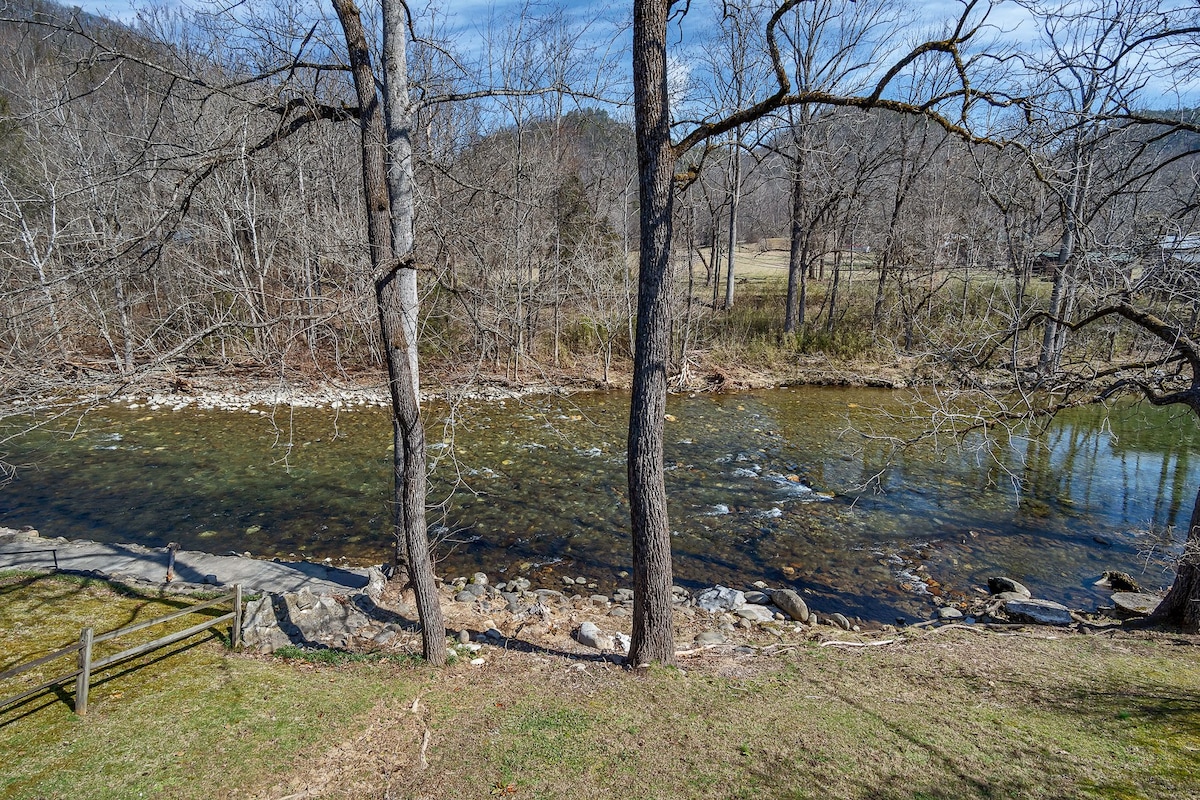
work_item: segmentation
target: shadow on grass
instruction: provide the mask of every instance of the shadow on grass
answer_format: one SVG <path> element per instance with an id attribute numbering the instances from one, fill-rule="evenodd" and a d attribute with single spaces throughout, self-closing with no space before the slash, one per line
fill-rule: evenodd
<path id="1" fill-rule="evenodd" d="M 93 674 L 89 684 L 89 692 L 94 691 L 144 668 L 157 664 L 193 649 L 211 640 L 225 641 L 224 637 L 211 630 L 198 633 L 195 638 L 161 648 L 153 657 L 144 657 L 113 665 Z M 5 709 L 0 714 L 0 730 L 50 707 L 61 704 L 74 711 L 75 702 L 74 677 L 47 689 Z M 89 702 L 89 706 L 96 704 L 94 700 Z"/>
<path id="2" fill-rule="evenodd" d="M 1136 787 L 1138 783 L 1161 785 L 1196 787 L 1200 773 L 1200 696 L 1189 689 L 1139 678 L 1136 674 L 1118 679 L 1110 676 L 1094 686 L 1081 683 L 1079 677 L 1067 683 L 1048 673 L 1045 682 L 1023 679 L 1005 679 L 1006 691 L 1030 707 L 1030 714 L 1052 714 L 1070 721 L 1065 727 L 1097 739 L 1118 743 L 1127 737 L 1130 744 L 1153 748 L 1152 764 L 1119 768 L 1109 777 L 1056 775 L 1048 770 L 1045 784 L 1012 776 L 993 776 L 970 756 L 968 740 L 963 740 L 965 752 L 943 746 L 909 726 L 885 717 L 847 692 L 833 692 L 834 696 L 864 718 L 869 718 L 899 740 L 920 749 L 947 773 L 942 779 L 926 781 L 894 775 L 860 784 L 862 800 L 959 800 L 963 798 L 995 799 L 1021 797 L 1035 797 L 1060 800 L 1079 797 L 1084 782 L 1099 796 L 1109 796 L 1107 787 L 1124 786 L 1134 793 L 1117 793 L 1121 796 L 1144 796 Z M 1015 740 L 1027 757 L 1044 760 L 1047 770 L 1061 759 L 1060 742 L 1038 739 L 1032 734 L 1020 734 L 1024 738 Z M 1172 744 L 1166 735 L 1174 731 L 1188 732 L 1194 744 Z M 1064 787 L 1060 782 L 1064 776 L 1073 785 Z M 1019 752 L 1010 757 L 1024 758 Z"/>
<path id="3" fill-rule="evenodd" d="M 108 624 L 97 635 L 121 629 L 143 618 L 152 619 L 194 604 L 198 598 L 165 594 L 161 591 L 146 591 L 87 575 L 49 574 L 8 576 L 0 580 L 0 599 L 11 597 L 34 597 L 32 606 L 49 614 L 78 602 L 103 603 L 105 598 L 84 597 L 90 588 L 100 588 L 133 603 L 126 602 L 115 626 Z M 40 677 L 25 677 L 27 686 L 59 673 L 70 676 L 34 695 L 0 709 L 0 728 L 59 702 L 74 708 L 74 672 L 77 668 L 77 657 L 72 651 L 40 668 Z M 103 686 L 106 682 L 184 651 L 213 637 L 228 645 L 229 637 L 211 629 L 188 638 L 181 647 L 171 643 L 156 651 L 153 657 L 143 656 L 119 663 L 93 673 L 90 687 Z M 2 668 L 8 669 L 33 660 L 43 654 L 74 644 L 78 638 L 37 653 L 25 653 Z M 120 645 L 115 638 L 107 647 L 99 646 L 93 654 L 93 661 L 131 645 L 131 639 Z M 137 637 L 138 645 L 150 637 L 164 636 L 167 631 L 151 626 L 145 630 L 153 633 Z M 224 613 L 223 609 L 213 608 L 196 612 L 196 616 L 212 618 Z M 0 699 L 20 693 L 19 685 L 0 690 Z M 142 614 L 150 606 L 157 606 L 156 613 Z M 30 672 L 26 676 L 37 676 L 39 672 Z"/>

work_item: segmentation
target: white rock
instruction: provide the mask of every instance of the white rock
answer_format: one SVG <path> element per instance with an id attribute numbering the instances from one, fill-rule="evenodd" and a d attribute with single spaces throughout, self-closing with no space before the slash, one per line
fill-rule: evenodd
<path id="1" fill-rule="evenodd" d="M 774 619 L 774 611 L 766 606 L 755 604 L 745 604 L 735 612 L 741 618 L 755 622 L 766 622 Z"/>
<path id="2" fill-rule="evenodd" d="M 718 585 L 700 593 L 696 599 L 697 606 L 711 612 L 731 610 L 736 611 L 746 605 L 746 600 L 743 592 Z"/>
<path id="3" fill-rule="evenodd" d="M 575 637 L 581 644 L 599 650 L 616 650 L 616 643 L 613 636 L 604 633 L 593 623 L 589 621 L 584 621 L 576 632 Z"/>

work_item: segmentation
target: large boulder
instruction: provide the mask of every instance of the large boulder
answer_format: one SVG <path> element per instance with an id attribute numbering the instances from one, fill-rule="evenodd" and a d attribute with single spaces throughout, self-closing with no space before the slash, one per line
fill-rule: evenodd
<path id="1" fill-rule="evenodd" d="M 794 620 L 801 622 L 808 622 L 810 613 L 806 603 L 796 591 L 789 589 L 782 589 L 771 592 L 771 599 L 773 604 Z"/>
<path id="2" fill-rule="evenodd" d="M 371 620 L 353 604 L 340 602 L 332 596 L 315 594 L 306 587 L 299 591 L 280 594 L 264 594 L 260 599 L 247 603 L 242 630 L 242 638 L 245 646 L 267 653 L 288 645 L 307 647 L 345 647 Z"/>
<path id="3" fill-rule="evenodd" d="M 1019 621 L 1042 625 L 1070 625 L 1073 621 L 1069 609 L 1061 604 L 1046 600 L 1032 599 L 1010 599 L 1005 602 L 1004 609 L 1010 618 Z"/>

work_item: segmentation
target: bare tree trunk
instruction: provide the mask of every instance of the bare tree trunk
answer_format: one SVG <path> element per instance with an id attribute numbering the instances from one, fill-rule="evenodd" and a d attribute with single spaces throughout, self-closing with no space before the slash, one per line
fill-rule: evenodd
<path id="1" fill-rule="evenodd" d="M 425 518 L 426 469 L 424 428 L 420 414 L 415 367 L 415 339 L 410 339 L 406 308 L 411 310 L 415 320 L 415 305 L 409 306 L 404 273 L 414 273 L 411 261 L 411 160 L 408 164 L 407 208 L 398 217 L 408 233 L 405 270 L 401 266 L 393 246 L 393 230 L 397 225 L 388 188 L 399 188 L 398 201 L 405 204 L 404 184 L 393 187 L 389 174 L 384 122 L 370 59 L 368 43 L 359 12 L 352 0 L 333 0 L 345 37 L 360 108 L 364 197 L 367 205 L 368 233 L 378 308 L 393 411 L 394 455 L 394 530 L 398 543 L 403 540 L 408 574 L 422 626 L 423 653 L 428 661 L 439 666 L 446 662 L 445 624 L 433 577 Z M 395 61 L 395 48 L 387 66 L 401 75 L 387 75 L 389 84 L 394 76 L 406 88 L 403 44 L 399 45 L 400 61 Z M 401 20 L 399 31 L 404 36 L 403 11 L 385 4 L 385 19 Z"/>
<path id="2" fill-rule="evenodd" d="M 695 281 L 694 256 L 698 252 L 695 240 L 695 207 L 688 207 L 686 216 L 687 222 L 687 233 L 686 237 L 688 250 L 687 269 L 687 293 L 684 309 L 685 319 L 680 345 L 678 386 L 682 387 L 686 386 L 690 379 L 690 375 L 688 363 L 688 354 L 692 333 L 695 299 L 694 295 Z"/>
<path id="3" fill-rule="evenodd" d="M 674 662 L 674 637 L 671 596 L 672 566 L 664 477 L 663 447 L 670 323 L 670 254 L 674 195 L 673 176 L 676 154 L 672 148 L 666 74 L 666 28 L 670 0 L 635 0 L 633 53 L 636 133 L 638 152 L 641 236 L 637 328 L 628 440 L 627 463 L 631 511 L 635 601 L 629 662 L 634 665 Z"/>
<path id="4" fill-rule="evenodd" d="M 1082 145 L 1077 144 L 1074 156 L 1074 165 L 1071 186 L 1066 201 L 1063 205 L 1064 225 L 1055 271 L 1055 276 L 1039 360 L 1039 370 L 1043 375 L 1057 371 L 1061 364 L 1062 353 L 1065 348 L 1068 331 L 1066 324 L 1073 313 L 1078 289 L 1078 266 L 1074 257 L 1078 241 L 1078 228 L 1090 182 L 1091 168 L 1090 155 Z"/>
<path id="5" fill-rule="evenodd" d="M 737 222 L 741 190 L 741 169 L 740 132 L 734 132 L 731 154 L 730 215 L 729 219 L 727 272 L 724 305 L 725 310 L 731 310 L 734 304 L 735 258 L 735 251 L 738 231 Z"/>
<path id="6" fill-rule="evenodd" d="M 797 173 L 792 178 L 790 238 L 787 293 L 785 307 L 784 333 L 793 333 L 798 327 L 803 328 L 805 321 L 805 310 L 808 270 L 804 250 L 805 231 L 802 222 L 804 191 L 800 161 L 797 157 L 795 168 Z"/>

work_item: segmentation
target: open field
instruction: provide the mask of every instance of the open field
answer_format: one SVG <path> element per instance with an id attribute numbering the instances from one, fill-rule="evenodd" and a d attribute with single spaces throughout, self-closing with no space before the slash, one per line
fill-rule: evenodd
<path id="1" fill-rule="evenodd" d="M 684 668 L 632 674 L 610 663 L 550 650 L 518 652 L 487 648 L 482 668 L 459 661 L 441 672 L 407 660 L 326 664 L 229 653 L 214 637 L 161 654 L 141 667 L 105 676 L 93 690 L 90 715 L 79 719 L 70 712 L 69 695 L 52 695 L 0 716 L 0 750 L 7 755 L 0 795 L 6 798 L 524 797 L 1007 798 L 1182 798 L 1200 793 L 1200 650 L 1195 639 L 1168 635 L 1069 635 L 1033 629 L 1011 636 L 950 629 L 886 646 L 842 649 L 809 643 L 777 648 L 771 657 L 718 648 L 681 661 Z M 44 625 L 45 649 L 74 637 L 70 630 L 85 618 L 123 622 L 134 614 L 157 613 L 150 598 L 59 578 L 9 576 L 0 583 L 0 642 L 7 666 L 32 648 L 13 640 L 36 619 L 72 614 L 62 631 Z"/>

